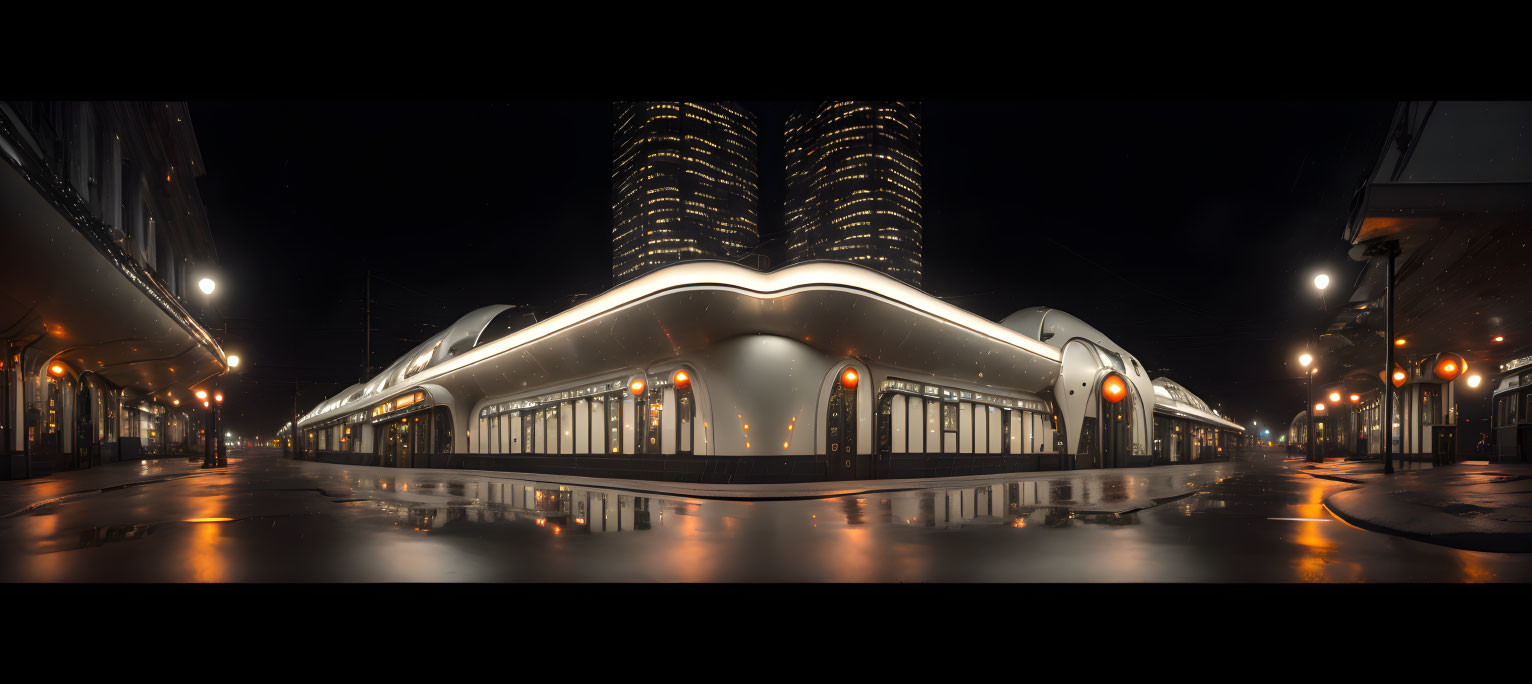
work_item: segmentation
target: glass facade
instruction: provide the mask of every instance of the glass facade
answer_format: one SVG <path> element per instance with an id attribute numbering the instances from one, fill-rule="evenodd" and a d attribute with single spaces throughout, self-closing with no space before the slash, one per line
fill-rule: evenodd
<path id="1" fill-rule="evenodd" d="M 1164 415 L 1154 415 L 1153 464 L 1185 463 L 1226 460 L 1243 451 L 1247 437 L 1240 432 L 1187 419 Z"/>
<path id="2" fill-rule="evenodd" d="M 915 104 L 895 102 L 828 102 L 789 116 L 785 134 L 786 180 L 784 225 L 788 232 L 787 263 L 824 258 L 861 264 L 918 287 L 922 281 L 921 127 Z"/>
<path id="3" fill-rule="evenodd" d="M 476 428 L 471 434 L 470 453 L 489 454 L 589 455 L 692 454 L 696 440 L 695 399 L 691 387 L 678 387 L 665 376 L 649 377 L 639 395 L 633 395 L 626 377 L 520 400 L 499 402 L 479 409 Z"/>
<path id="4" fill-rule="evenodd" d="M 1063 435 L 1057 429 L 1057 417 L 1051 405 L 1041 400 L 1017 398 L 950 388 L 891 378 L 881 383 L 879 394 L 877 436 L 879 454 L 993 454 L 997 455 L 1051 453 L 1062 451 L 1058 441 Z"/>
<path id="5" fill-rule="evenodd" d="M 760 241 L 757 220 L 759 197 L 757 162 L 758 123 L 755 115 L 739 105 L 726 103 L 652 102 L 615 104 L 612 185 L 613 239 L 613 280 L 616 285 L 668 264 L 695 258 L 737 259 L 756 249 Z"/>

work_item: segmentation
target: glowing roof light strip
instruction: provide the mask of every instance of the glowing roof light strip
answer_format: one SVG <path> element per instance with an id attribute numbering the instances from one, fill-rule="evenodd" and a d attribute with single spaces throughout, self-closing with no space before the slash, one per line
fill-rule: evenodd
<path id="1" fill-rule="evenodd" d="M 884 299 L 1018 348 L 1055 363 L 1061 362 L 1061 352 L 1053 347 L 933 297 L 906 284 L 865 267 L 826 261 L 804 262 L 766 273 L 728 262 L 697 260 L 667 266 L 611 289 L 565 311 L 410 376 L 412 383 L 421 383 L 554 334 L 604 314 L 619 311 L 669 291 L 696 288 L 739 289 L 749 296 L 773 299 L 813 288 L 853 288 L 865 296 Z M 365 401 L 377 393 L 368 391 L 355 401 Z M 317 418 L 337 406 L 301 419 Z"/>

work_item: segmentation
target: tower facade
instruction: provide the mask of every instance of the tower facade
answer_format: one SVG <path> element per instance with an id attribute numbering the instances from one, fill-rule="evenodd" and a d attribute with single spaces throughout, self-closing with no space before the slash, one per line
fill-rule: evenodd
<path id="1" fill-rule="evenodd" d="M 916 104 L 896 102 L 826 102 L 794 113 L 788 119 L 785 132 L 786 179 L 784 224 L 787 234 L 787 263 L 821 258 L 862 264 L 918 287 L 922 280 L 921 128 Z"/>
<path id="2" fill-rule="evenodd" d="M 758 212 L 759 196 L 757 117 L 744 107 L 730 103 L 650 102 L 614 104 L 613 171 L 612 175 L 613 249 L 612 271 L 614 284 L 624 282 L 667 264 L 694 258 L 737 259 L 759 246 Z"/>

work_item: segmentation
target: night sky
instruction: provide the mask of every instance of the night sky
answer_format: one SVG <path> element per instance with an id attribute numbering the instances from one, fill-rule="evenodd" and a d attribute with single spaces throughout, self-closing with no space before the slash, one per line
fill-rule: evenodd
<path id="1" fill-rule="evenodd" d="M 1395 102 L 1298 104 L 1222 101 L 1198 103 L 1022 102 L 992 104 L 927 101 L 923 106 L 925 290 L 995 321 L 1025 306 L 1047 305 L 1067 311 L 1095 326 L 1144 362 L 1245 423 L 1285 426 L 1305 402 L 1294 358 L 1323 316 L 1311 277 L 1322 269 L 1333 277 L 1328 302 L 1332 312 L 1360 271 L 1339 235 L 1353 194 L 1375 163 Z M 296 379 L 300 413 L 362 377 L 364 273 L 374 273 L 373 370 L 476 307 L 499 303 L 542 305 L 567 294 L 600 292 L 610 285 L 611 107 L 606 103 L 191 102 L 191 113 L 208 174 L 200 182 L 223 272 L 217 297 L 227 324 L 224 347 L 247 361 L 225 384 L 231 398 L 225 416 L 240 435 L 268 437 L 291 416 Z M 760 118 L 761 228 L 768 241 L 782 226 L 782 125 L 793 102 L 746 102 Z"/>

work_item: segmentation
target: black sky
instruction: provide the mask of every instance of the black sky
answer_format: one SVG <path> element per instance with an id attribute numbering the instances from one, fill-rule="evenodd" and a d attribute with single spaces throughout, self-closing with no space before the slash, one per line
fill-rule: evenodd
<path id="1" fill-rule="evenodd" d="M 1048 305 L 1073 313 L 1205 399 L 1244 420 L 1284 424 L 1303 407 L 1302 388 L 1289 361 L 1321 316 L 1310 278 L 1321 269 L 1333 276 L 1332 298 L 1351 284 L 1360 266 L 1347 261 L 1340 233 L 1352 195 L 1376 160 L 1394 103 L 1098 103 L 924 103 L 925 290 L 995 321 L 1024 306 Z M 229 320 L 225 347 L 250 360 L 229 386 L 231 427 L 245 435 L 268 435 L 290 415 L 296 378 L 301 412 L 362 377 L 364 272 L 374 272 L 374 366 L 384 366 L 417 342 L 476 307 L 499 303 L 544 304 L 564 294 L 600 292 L 610 283 L 610 106 L 605 103 L 310 103 L 192 102 L 191 112 L 208 173 L 200 182 L 222 263 L 221 310 Z M 768 239 L 781 230 L 783 121 L 795 102 L 747 102 L 761 118 L 761 226 Z"/>

